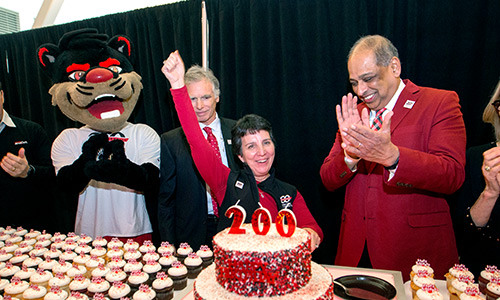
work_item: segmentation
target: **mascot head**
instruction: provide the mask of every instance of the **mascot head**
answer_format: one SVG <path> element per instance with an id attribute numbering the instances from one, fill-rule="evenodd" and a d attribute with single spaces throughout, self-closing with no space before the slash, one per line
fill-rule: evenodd
<path id="1" fill-rule="evenodd" d="M 71 119 L 87 125 L 95 130 L 105 132 L 116 132 L 124 127 L 137 102 L 142 88 L 141 77 L 134 71 L 131 63 L 132 45 L 128 38 L 124 36 L 116 36 L 108 40 L 108 35 L 98 33 L 96 29 L 81 29 L 64 34 L 58 45 L 50 44 L 44 44 L 37 49 L 37 59 L 41 67 L 50 77 L 54 83 L 49 92 L 52 96 L 52 104 L 57 105 L 64 114 Z"/>

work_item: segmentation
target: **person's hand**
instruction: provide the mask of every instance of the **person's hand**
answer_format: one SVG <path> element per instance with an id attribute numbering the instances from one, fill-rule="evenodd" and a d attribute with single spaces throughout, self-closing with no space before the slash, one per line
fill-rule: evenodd
<path id="1" fill-rule="evenodd" d="M 302 228 L 308 232 L 311 238 L 311 252 L 313 252 L 317 247 L 318 249 L 320 242 L 321 244 L 321 240 L 319 236 L 313 229 L 309 228 Z"/>
<path id="2" fill-rule="evenodd" d="M 9 152 L 3 158 L 0 164 L 3 170 L 11 176 L 14 177 L 26 178 L 28 173 L 29 168 L 29 164 L 25 155 L 25 149 L 21 148 L 18 153 L 18 155 L 15 155 Z"/>
<path id="3" fill-rule="evenodd" d="M 482 168 L 482 172 L 485 179 L 486 186 L 485 191 L 497 197 L 500 193 L 500 147 L 494 147 L 489 149 L 483 153 L 483 159 L 484 157 Z"/>
<path id="4" fill-rule="evenodd" d="M 183 61 L 178 51 L 178 49 L 170 54 L 168 58 L 163 62 L 163 66 L 161 69 L 162 72 L 169 81 L 172 88 L 176 89 L 180 88 L 184 86 L 184 79 L 185 69 Z"/>
<path id="5" fill-rule="evenodd" d="M 341 132 L 353 125 L 363 125 L 364 123 L 357 109 L 358 98 L 350 93 L 342 97 L 341 105 L 336 105 L 336 115 L 338 123 L 339 129 Z M 346 146 L 351 146 L 355 149 L 359 142 L 354 140 L 342 138 Z M 347 154 L 353 158 L 358 158 L 355 154 L 346 149 Z M 365 110 L 363 110 L 363 114 L 365 114 Z"/>
<path id="6" fill-rule="evenodd" d="M 374 162 L 386 166 L 390 166 L 395 163 L 399 156 L 399 150 L 397 146 L 392 143 L 390 129 L 391 119 L 394 113 L 390 110 L 384 118 L 382 126 L 378 132 L 365 125 L 368 117 L 368 112 L 363 111 L 361 116 L 362 122 L 357 124 L 351 124 L 350 127 L 341 128 L 341 133 L 343 140 L 342 147 L 348 154 L 351 153 L 356 157 L 361 158 L 367 161 Z"/>

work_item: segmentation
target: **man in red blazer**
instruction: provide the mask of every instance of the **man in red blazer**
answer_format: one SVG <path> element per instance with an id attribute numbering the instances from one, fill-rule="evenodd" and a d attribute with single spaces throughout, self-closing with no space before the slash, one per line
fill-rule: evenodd
<path id="1" fill-rule="evenodd" d="M 348 62 L 349 79 L 356 96 L 349 94 L 342 98 L 342 104 L 335 107 L 339 128 L 334 145 L 319 171 L 326 189 L 333 190 L 346 185 L 346 190 L 336 264 L 348 266 L 359 266 L 402 271 L 403 278 L 408 281 L 411 268 L 417 259 L 426 259 L 434 270 L 436 278 L 442 278 L 449 268 L 459 261 L 449 208 L 445 196 L 454 192 L 460 187 L 464 179 L 466 136 L 458 95 L 454 92 L 417 86 L 410 81 L 400 79 L 401 65 L 397 50 L 388 39 L 381 36 L 366 36 L 357 41 L 350 51 Z M 373 125 L 378 110 L 382 115 L 377 125 Z M 361 102 L 357 104 L 358 96 Z"/>

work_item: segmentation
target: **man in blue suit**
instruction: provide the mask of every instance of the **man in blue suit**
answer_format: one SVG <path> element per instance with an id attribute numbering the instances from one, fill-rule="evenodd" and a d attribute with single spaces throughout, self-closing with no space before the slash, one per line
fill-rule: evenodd
<path id="1" fill-rule="evenodd" d="M 177 246 L 181 243 L 186 242 L 196 251 L 202 245 L 212 246 L 212 238 L 217 233 L 218 215 L 218 208 L 213 200 L 208 187 L 198 172 L 192 159 L 190 149 L 182 128 L 178 127 L 161 135 L 161 149 L 160 186 L 158 214 L 161 239 Z M 230 168 L 238 167 L 234 159 L 231 147 L 231 129 L 236 121 L 219 117 L 216 111 L 216 106 L 220 99 L 219 82 L 211 70 L 196 65 L 189 68 L 185 75 L 185 81 L 198 121 L 203 133 L 207 136 L 205 127 L 209 127 L 217 140 L 217 144 L 223 163 Z"/>

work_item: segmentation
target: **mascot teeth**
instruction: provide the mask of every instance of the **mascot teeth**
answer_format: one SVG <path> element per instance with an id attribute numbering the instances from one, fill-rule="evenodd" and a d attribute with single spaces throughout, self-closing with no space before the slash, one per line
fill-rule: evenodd
<path id="1" fill-rule="evenodd" d="M 94 99 L 97 100 L 98 100 L 104 97 L 110 97 L 115 98 L 116 96 L 112 94 L 103 94 L 98 96 Z"/>
<path id="2" fill-rule="evenodd" d="M 112 111 L 103 113 L 100 115 L 101 119 L 107 119 L 117 117 L 119 117 L 121 114 L 119 110 L 114 110 Z"/>

